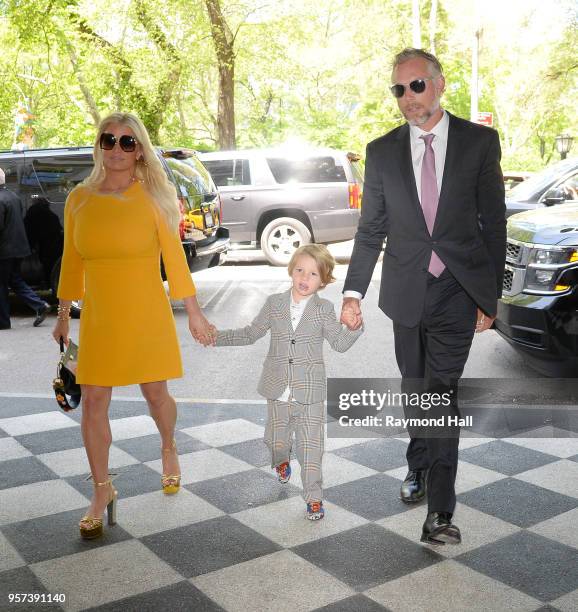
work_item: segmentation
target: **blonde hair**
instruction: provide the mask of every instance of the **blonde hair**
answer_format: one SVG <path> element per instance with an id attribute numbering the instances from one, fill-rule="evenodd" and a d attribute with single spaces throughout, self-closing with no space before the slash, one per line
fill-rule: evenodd
<path id="1" fill-rule="evenodd" d="M 103 165 L 103 155 L 100 146 L 100 138 L 110 124 L 117 124 L 131 128 L 140 148 L 142 158 L 137 159 L 135 177 L 142 182 L 170 228 L 177 232 L 180 220 L 180 211 L 175 187 L 169 180 L 152 144 L 145 126 L 137 116 L 131 113 L 114 112 L 103 119 L 99 124 L 93 149 L 94 167 L 90 175 L 82 182 L 83 186 L 89 189 L 98 189 L 105 176 L 105 169 Z"/>
<path id="2" fill-rule="evenodd" d="M 333 274 L 334 267 L 336 262 L 333 256 L 324 244 L 308 244 L 298 248 L 293 254 L 288 265 L 288 273 L 291 277 L 298 259 L 302 255 L 306 255 L 314 259 L 320 274 L 322 289 L 336 280 Z"/>

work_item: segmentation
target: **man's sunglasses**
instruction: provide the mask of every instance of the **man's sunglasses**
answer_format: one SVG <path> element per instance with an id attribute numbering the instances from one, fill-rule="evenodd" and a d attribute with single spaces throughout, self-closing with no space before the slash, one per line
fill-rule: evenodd
<path id="1" fill-rule="evenodd" d="M 137 145 L 137 140 L 133 136 L 127 135 L 121 136 L 118 140 L 114 134 L 105 132 L 101 134 L 99 142 L 100 148 L 104 150 L 112 150 L 117 142 L 122 150 L 125 152 L 134 152 Z"/>
<path id="2" fill-rule="evenodd" d="M 425 77 L 427 78 L 413 80 L 413 81 L 409 83 L 409 87 L 413 93 L 420 94 L 424 92 L 426 88 L 426 81 L 433 80 L 434 77 Z M 402 98 L 407 87 L 401 84 L 394 84 L 390 89 L 395 98 Z"/>

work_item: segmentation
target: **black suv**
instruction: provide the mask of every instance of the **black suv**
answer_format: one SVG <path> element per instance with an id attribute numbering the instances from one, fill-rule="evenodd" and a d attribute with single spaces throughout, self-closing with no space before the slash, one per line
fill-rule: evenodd
<path id="1" fill-rule="evenodd" d="M 76 147 L 0 152 L 0 166 L 6 174 L 6 186 L 20 197 L 23 205 L 24 221 L 33 254 L 24 260 L 22 267 L 22 276 L 34 289 L 50 289 L 56 295 L 63 244 L 63 211 L 66 198 L 71 189 L 87 177 L 93 166 L 92 147 Z M 179 199 L 182 216 L 180 227 L 181 240 L 191 272 L 218 265 L 229 246 L 228 230 L 221 226 L 221 212 L 220 197 L 212 179 L 193 151 L 182 149 L 157 149 L 157 153 L 169 178 L 175 185 Z"/>
<path id="2" fill-rule="evenodd" d="M 560 377 L 578 377 L 578 204 L 562 204 L 551 208 L 534 210 L 514 215 L 508 219 L 508 237 L 506 266 L 503 288 L 503 297 L 498 304 L 498 311 L 495 327 L 498 333 L 523 355 L 529 364 L 544 375 Z"/>

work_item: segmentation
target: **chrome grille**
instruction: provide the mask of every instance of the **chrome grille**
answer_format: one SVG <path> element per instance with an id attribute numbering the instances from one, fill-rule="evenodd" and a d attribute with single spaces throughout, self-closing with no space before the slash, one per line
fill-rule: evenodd
<path id="1" fill-rule="evenodd" d="M 506 257 L 507 261 L 514 263 L 519 263 L 521 258 L 522 248 L 520 244 L 516 244 L 512 242 L 508 241 L 507 246 Z"/>
<path id="2" fill-rule="evenodd" d="M 508 269 L 505 269 L 504 273 L 503 284 L 503 291 L 509 293 L 510 293 L 512 289 L 513 275 L 513 271 Z"/>

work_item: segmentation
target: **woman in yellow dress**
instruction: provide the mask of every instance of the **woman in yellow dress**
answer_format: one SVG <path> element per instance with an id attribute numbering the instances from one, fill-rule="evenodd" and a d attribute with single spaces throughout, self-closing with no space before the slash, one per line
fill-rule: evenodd
<path id="1" fill-rule="evenodd" d="M 107 507 L 109 525 L 115 524 L 116 493 L 108 476 L 108 456 L 112 439 L 108 413 L 113 386 L 139 384 L 160 433 L 163 465 L 162 488 L 166 494 L 177 493 L 180 485 L 180 471 L 175 441 L 176 405 L 167 388 L 167 379 L 182 377 L 182 365 L 175 323 L 160 273 L 161 253 L 172 299 L 183 299 L 189 318 L 189 328 L 194 338 L 207 346 L 212 342 L 213 329 L 200 310 L 178 233 L 180 215 L 176 191 L 168 179 L 141 121 L 131 113 L 113 113 L 100 123 L 94 148 L 94 168 L 89 177 L 69 194 L 65 207 L 65 241 L 58 292 L 59 302 L 57 322 L 52 335 L 58 341 L 62 336 L 68 343 L 71 300 L 83 299 L 76 380 L 82 388 L 82 433 L 94 484 L 94 492 L 90 508 L 80 522 L 80 535 L 86 539 L 98 538 L 103 532 L 102 514 Z"/>

